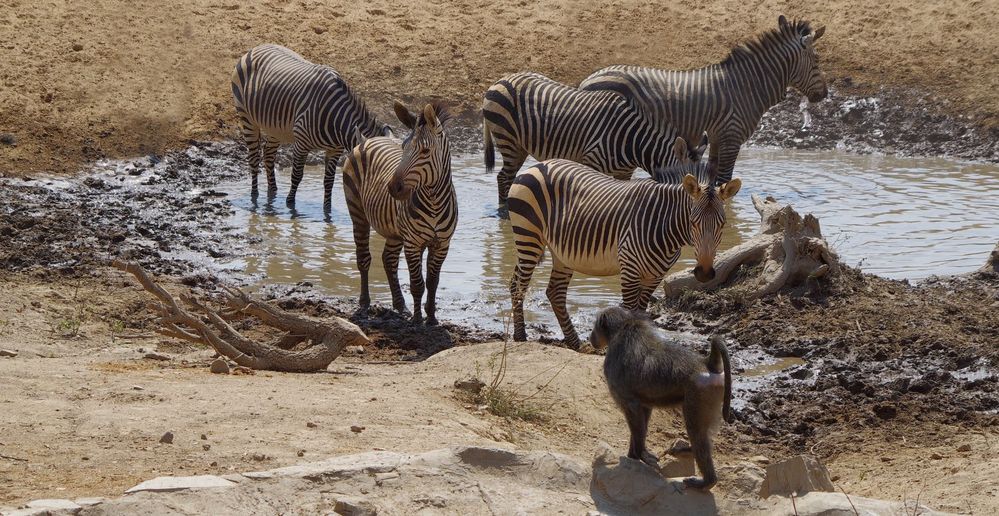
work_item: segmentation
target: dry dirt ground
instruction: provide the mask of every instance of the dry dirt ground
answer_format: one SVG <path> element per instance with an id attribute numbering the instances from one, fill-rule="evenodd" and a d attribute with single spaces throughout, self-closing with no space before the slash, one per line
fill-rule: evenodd
<path id="1" fill-rule="evenodd" d="M 143 480 L 160 475 L 218 474 L 275 467 L 342 454 L 382 449 L 405 452 L 425 451 L 457 444 L 497 444 L 565 453 L 587 461 L 600 439 L 619 450 L 627 449 L 626 426 L 609 399 L 600 373 L 601 357 L 530 343 L 510 346 L 504 384 L 524 397 L 537 393 L 525 406 L 541 408 L 547 418 L 531 422 L 505 418 L 481 411 L 453 391 L 453 381 L 476 375 L 488 381 L 497 369 L 501 342 L 454 347 L 421 362 L 381 361 L 365 355 L 341 357 L 323 374 L 270 373 L 213 375 L 207 369 L 212 353 L 152 335 L 145 293 L 119 272 L 102 269 L 93 277 L 40 282 L 27 272 L 9 275 L 0 280 L 0 348 L 18 350 L 18 357 L 0 359 L 0 506 L 43 497 L 112 496 Z M 938 510 L 990 514 L 996 506 L 999 446 L 995 429 L 917 419 L 902 425 L 834 425 L 833 439 L 808 439 L 805 446 L 824 458 L 837 485 L 853 494 L 892 500 L 916 500 Z M 760 440 L 741 415 L 739 424 L 726 426 L 716 444 L 719 465 L 762 455 L 777 460 L 803 451 L 789 439 Z M 657 452 L 667 448 L 681 433 L 679 419 L 659 412 L 649 441 Z M 175 434 L 173 445 L 158 442 L 167 431 Z M 171 360 L 143 358 L 152 351 Z M 351 431 L 352 424 L 365 427 L 360 433 Z M 724 476 L 717 492 L 724 497 Z"/>
<path id="2" fill-rule="evenodd" d="M 192 139 L 231 138 L 236 135 L 228 77 L 237 57 L 262 42 L 277 42 L 341 71 L 379 112 L 386 113 L 389 99 L 443 98 L 465 110 L 477 108 L 483 91 L 504 73 L 531 69 L 572 84 L 609 63 L 630 63 L 673 68 L 697 67 L 719 61 L 735 43 L 775 25 L 778 14 L 809 19 L 828 28 L 819 48 L 822 65 L 838 90 L 869 94 L 884 86 L 932 93 L 913 114 L 937 110 L 962 117 L 970 126 L 999 126 L 999 43 L 993 32 L 999 21 L 999 3 L 995 0 L 947 1 L 833 0 L 819 3 L 790 0 L 737 1 L 561 0 L 502 2 L 471 0 L 393 2 L 382 0 L 364 2 L 181 0 L 166 8 L 158 1 L 93 0 L 89 2 L 0 0 L 0 134 L 9 135 L 0 146 L 0 172 L 76 172 L 81 164 L 103 156 L 117 157 L 159 152 Z"/>

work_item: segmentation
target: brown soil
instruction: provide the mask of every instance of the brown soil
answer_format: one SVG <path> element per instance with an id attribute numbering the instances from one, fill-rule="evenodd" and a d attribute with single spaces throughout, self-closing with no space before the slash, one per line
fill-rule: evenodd
<path id="1" fill-rule="evenodd" d="M 840 89 L 861 93 L 878 91 L 882 87 L 913 88 L 933 94 L 931 106 L 967 117 L 970 125 L 997 126 L 999 114 L 999 44 L 992 34 L 999 23 L 999 9 L 993 0 L 976 0 L 959 5 L 941 0 L 914 3 L 865 0 L 809 2 L 767 0 L 753 4 L 729 0 L 707 3 L 688 0 L 667 3 L 632 0 L 613 2 L 550 0 L 507 4 L 465 0 L 442 2 L 266 2 L 259 5 L 217 0 L 183 0 L 165 9 L 161 2 L 105 0 L 87 2 L 0 0 L 0 131 L 7 143 L 0 143 L 0 173 L 77 172 L 81 164 L 98 158 L 157 153 L 191 139 L 235 137 L 228 76 L 238 55 L 262 41 L 282 43 L 316 61 L 332 65 L 348 77 L 380 113 L 387 114 L 388 100 L 441 97 L 465 109 L 477 108 L 482 91 L 503 73 L 531 69 L 573 83 L 599 67 L 618 62 L 677 68 L 695 67 L 719 60 L 735 42 L 775 25 L 777 14 L 804 17 L 828 28 L 819 50 L 824 68 Z"/>

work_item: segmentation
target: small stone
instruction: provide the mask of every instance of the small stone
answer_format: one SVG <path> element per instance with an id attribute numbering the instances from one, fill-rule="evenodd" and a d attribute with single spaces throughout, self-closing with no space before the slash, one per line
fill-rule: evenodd
<path id="1" fill-rule="evenodd" d="M 208 438 L 206 434 L 201 434 L 200 437 L 201 440 L 207 440 Z"/>
<path id="2" fill-rule="evenodd" d="M 169 432 L 164 433 L 158 442 L 162 443 L 167 444 L 172 444 L 174 439 L 174 435 L 172 432 L 168 431 Z"/>
<path id="3" fill-rule="evenodd" d="M 930 455 L 930 459 L 933 460 L 940 460 L 944 457 L 939 453 L 937 453 L 935 452 Z"/>
<path id="4" fill-rule="evenodd" d="M 972 448 L 970 444 L 961 444 L 957 449 L 958 452 L 969 452 L 973 449 Z"/>
<path id="5" fill-rule="evenodd" d="M 676 439 L 674 443 L 666 453 L 675 456 L 679 456 L 683 455 L 692 456 L 692 451 L 691 444 L 687 441 L 683 439 Z"/>
<path id="6" fill-rule="evenodd" d="M 16 145 L 17 141 L 15 135 L 8 133 L 0 134 L 0 144 L 12 146 Z"/>
<path id="7" fill-rule="evenodd" d="M 311 29 L 317 34 L 322 34 L 328 31 L 327 27 L 315 26 Z"/>
<path id="8" fill-rule="evenodd" d="M 318 425 L 316 423 L 309 421 L 311 422 L 307 422 L 306 426 L 309 428 L 316 428 Z"/>
<path id="9" fill-rule="evenodd" d="M 212 461 L 209 466 L 212 467 L 218 467 L 218 462 L 216 461 Z"/>
<path id="10" fill-rule="evenodd" d="M 203 444 L 203 449 L 204 451 L 208 451 L 211 449 L 211 445 L 209 444 Z"/>
<path id="11" fill-rule="evenodd" d="M 84 48 L 84 46 L 83 45 L 79 43 L 76 43 L 72 45 L 73 52 L 74 51 L 78 52 L 83 50 Z"/>
<path id="12" fill-rule="evenodd" d="M 333 510 L 338 514 L 345 516 L 375 516 L 377 513 L 375 506 L 370 502 L 356 498 L 350 497 L 342 497 L 337 499 Z"/>
<path id="13" fill-rule="evenodd" d="M 297 452 L 297 456 L 299 457 L 303 457 L 305 454 L 305 450 L 300 450 Z"/>
<path id="14" fill-rule="evenodd" d="M 11 350 L 4 349 L 0 349 L 0 357 L 8 357 L 12 358 L 18 356 L 18 352 Z"/>
<path id="15" fill-rule="evenodd" d="M 355 355 L 359 355 L 364 354 L 365 350 L 363 346 L 357 345 L 351 345 L 353 346 L 348 346 L 344 349 L 348 354 Z"/>
<path id="16" fill-rule="evenodd" d="M 770 459 L 768 457 L 760 455 L 755 456 L 751 457 L 748 460 L 751 462 L 758 464 L 768 464 L 770 463 Z"/>
<path id="17" fill-rule="evenodd" d="M 761 488 L 759 496 L 764 499 L 772 495 L 786 496 L 791 493 L 803 494 L 808 492 L 817 491 L 831 492 L 836 491 L 829 477 L 828 470 L 813 456 L 802 455 L 774 464 L 769 464 L 766 469 L 766 477 Z"/>
<path id="18" fill-rule="evenodd" d="M 171 360 L 171 357 L 159 353 L 152 352 L 144 354 L 144 358 L 154 360 L 163 361 L 167 361 Z"/>
<path id="19" fill-rule="evenodd" d="M 139 391 L 145 390 L 144 389 L 144 388 L 138 385 L 134 385 L 133 387 L 132 385 L 132 390 Z"/>
<path id="20" fill-rule="evenodd" d="M 468 379 L 456 380 L 454 383 L 454 389 L 460 390 L 468 392 L 472 394 L 479 394 L 486 384 L 481 380 L 477 378 L 470 378 Z"/>
<path id="21" fill-rule="evenodd" d="M 364 426 L 356 425 L 351 425 L 350 430 L 355 433 L 361 433 L 365 428 Z"/>
<path id="22" fill-rule="evenodd" d="M 253 460 L 259 462 L 263 461 L 267 459 L 267 455 L 260 453 L 255 453 L 251 456 Z"/>
<path id="23" fill-rule="evenodd" d="M 214 374 L 229 374 L 230 370 L 229 366 L 226 360 L 220 357 L 214 360 L 211 364 L 210 368 L 210 372 Z"/>

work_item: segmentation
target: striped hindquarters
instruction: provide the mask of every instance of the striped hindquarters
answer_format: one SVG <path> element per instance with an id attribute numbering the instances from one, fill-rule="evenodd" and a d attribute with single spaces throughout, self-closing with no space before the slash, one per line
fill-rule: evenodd
<path id="1" fill-rule="evenodd" d="M 396 202 L 389 193 L 388 185 L 402 158 L 401 146 L 386 136 L 369 139 L 354 148 L 345 161 L 343 175 L 345 197 L 348 209 L 352 217 L 362 216 L 378 233 L 387 238 L 399 238 L 401 233 Z"/>

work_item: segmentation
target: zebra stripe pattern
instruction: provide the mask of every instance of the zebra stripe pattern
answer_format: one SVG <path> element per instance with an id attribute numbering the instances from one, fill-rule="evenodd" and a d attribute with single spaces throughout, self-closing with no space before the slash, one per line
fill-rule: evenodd
<path id="1" fill-rule="evenodd" d="M 579 341 L 566 308 L 566 291 L 575 271 L 595 276 L 621 275 L 623 306 L 633 310 L 645 310 L 654 291 L 677 260 L 683 245 L 695 245 L 698 264 L 694 271 L 699 281 L 707 281 L 713 277 L 713 260 L 725 221 L 724 202 L 738 192 L 742 182 L 737 178 L 717 188 L 700 184 L 695 178 L 699 175 L 714 181 L 713 171 L 697 170 L 709 166 L 702 163 L 687 163 L 684 171 L 668 170 L 655 174 L 660 178 L 675 177 L 680 172 L 688 171 L 680 183 L 664 184 L 652 179 L 631 181 L 616 180 L 577 163 L 564 160 L 550 160 L 531 167 L 516 178 L 510 192 L 509 208 L 517 255 L 517 262 L 510 287 L 513 309 L 515 341 L 527 340 L 523 310 L 524 296 L 534 270 L 548 249 L 552 260 L 552 271 L 546 293 L 563 333 L 566 346 L 577 350 Z M 685 144 L 677 144 L 677 154 L 686 150 Z"/>
<path id="2" fill-rule="evenodd" d="M 293 144 L 293 168 L 287 203 L 293 205 L 309 150 L 325 150 L 324 209 L 328 213 L 331 207 L 331 194 L 337 164 L 344 150 L 355 146 L 355 127 L 365 136 L 390 135 L 390 127 L 379 122 L 336 71 L 329 67 L 311 63 L 296 53 L 280 45 L 266 44 L 253 48 L 240 58 L 232 75 L 232 92 L 242 127 L 242 134 L 248 150 L 248 163 L 252 180 L 251 192 L 253 197 L 257 196 L 257 177 L 262 158 L 267 177 L 269 198 L 274 198 L 277 189 L 274 171 L 276 151 L 281 143 Z"/>
<path id="3" fill-rule="evenodd" d="M 629 179 L 636 168 L 641 167 L 647 171 L 674 164 L 674 157 L 670 150 L 676 132 L 670 127 L 661 128 L 646 122 L 639 112 L 627 100 L 612 92 L 584 92 L 535 73 L 517 73 L 500 79 L 485 94 L 483 107 L 486 168 L 492 170 L 495 165 L 494 141 L 503 159 L 503 166 L 497 177 L 499 204 L 505 204 L 513 179 L 529 155 L 540 161 L 558 158 L 572 160 L 620 179 Z"/>
<path id="4" fill-rule="evenodd" d="M 401 145 L 386 137 L 367 139 L 361 138 L 344 165 L 344 189 L 347 206 L 352 220 L 358 267 L 361 278 L 360 306 L 366 310 L 370 304 L 368 273 L 371 262 L 369 239 L 372 228 L 386 239 L 382 259 L 390 287 L 394 309 L 405 313 L 406 306 L 398 279 L 399 252 L 404 251 L 409 270 L 414 322 L 422 321 L 421 302 L 425 289 L 427 293 L 426 309 L 428 325 L 438 324 L 435 315 L 437 289 L 442 265 L 448 253 L 450 242 L 456 227 L 458 214 L 456 196 L 452 181 L 449 142 L 443 126 L 451 117 L 444 106 L 438 103 L 428 104 L 418 117 L 413 115 L 398 102 L 394 108 L 402 123 L 413 131 Z M 423 279 L 422 263 L 424 250 L 427 254 L 426 284 Z"/>
<path id="5" fill-rule="evenodd" d="M 814 44 L 824 33 L 824 26 L 813 31 L 808 21 L 789 22 L 780 15 L 777 29 L 761 34 L 755 39 L 736 48 L 721 62 L 697 70 L 679 71 L 619 65 L 598 70 L 580 84 L 580 89 L 587 91 L 613 91 L 636 103 L 649 121 L 661 127 L 675 128 L 680 136 L 690 141 L 707 131 L 710 143 L 709 159 L 718 169 L 718 182 L 725 182 L 731 179 L 740 148 L 757 128 L 764 113 L 785 98 L 788 87 L 796 89 L 814 103 L 824 99 L 828 93 L 826 82 L 820 70 Z"/>

